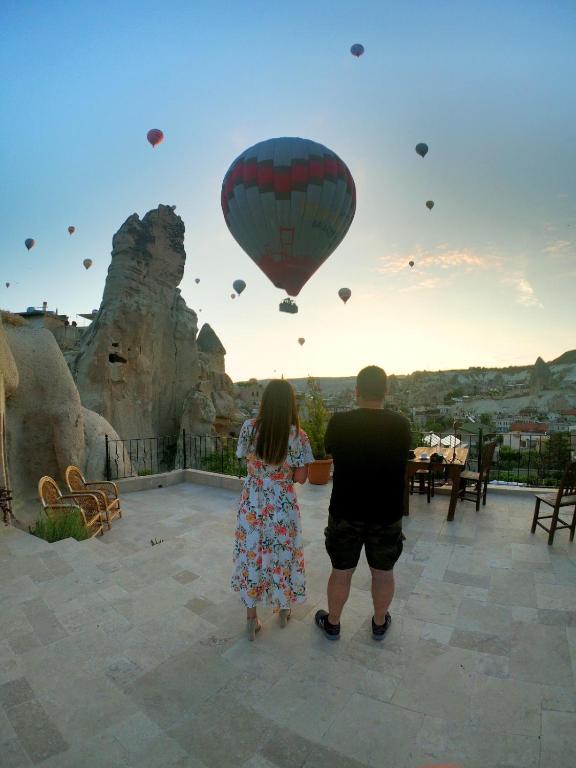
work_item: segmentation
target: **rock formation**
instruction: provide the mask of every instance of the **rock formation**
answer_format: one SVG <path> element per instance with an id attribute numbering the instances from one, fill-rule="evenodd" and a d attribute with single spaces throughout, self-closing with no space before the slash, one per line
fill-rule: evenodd
<path id="1" fill-rule="evenodd" d="M 12 396 L 18 387 L 19 379 L 17 367 L 6 337 L 3 329 L 2 318 L 0 314 L 0 486 L 5 487 L 10 487 L 8 476 L 8 469 L 6 445 L 7 440 L 6 433 L 6 420 L 5 416 L 6 400 Z"/>
<path id="2" fill-rule="evenodd" d="M 551 386 L 553 378 L 548 366 L 541 357 L 538 357 L 530 374 L 529 383 L 529 389 L 531 394 L 536 394 Z"/>
<path id="3" fill-rule="evenodd" d="M 178 287 L 183 275 L 186 256 L 184 248 L 184 223 L 171 206 L 161 205 L 140 219 L 136 213 L 128 218 L 113 238 L 112 259 L 107 278 L 100 310 L 83 337 L 80 350 L 72 366 L 84 406 L 102 415 L 123 438 L 174 436 L 183 428 L 194 434 L 213 434 L 215 426 L 220 431 L 228 430 L 238 413 L 234 405 L 234 385 L 225 372 L 225 349 L 210 326 L 205 325 L 197 336 L 197 315 L 185 304 Z"/>
<path id="4" fill-rule="evenodd" d="M 101 479 L 104 475 L 104 442 L 100 435 L 106 432 L 114 437 L 114 430 L 99 417 L 82 408 L 78 391 L 61 351 L 52 333 L 48 329 L 34 328 L 25 325 L 5 326 L 4 343 L 0 345 L 0 350 L 10 350 L 14 368 L 7 378 L 12 385 L 9 397 L 6 401 L 6 447 L 9 482 L 14 498 L 14 512 L 19 523 L 25 526 L 36 520 L 40 510 L 37 494 L 37 484 L 42 475 L 51 475 L 63 485 L 64 471 L 69 464 L 74 464 L 83 469 L 88 467 L 91 479 Z M 4 359 L 2 368 L 6 382 Z"/>

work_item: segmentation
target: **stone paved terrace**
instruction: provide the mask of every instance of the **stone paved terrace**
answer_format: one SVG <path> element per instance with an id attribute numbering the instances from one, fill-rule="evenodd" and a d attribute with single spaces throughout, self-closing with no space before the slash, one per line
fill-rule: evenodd
<path id="1" fill-rule="evenodd" d="M 310 602 L 298 608 L 287 629 L 281 630 L 268 610 L 263 613 L 264 629 L 254 644 L 244 637 L 244 611 L 228 586 L 236 494 L 193 484 L 125 495 L 125 515 L 102 540 L 49 545 L 13 529 L 0 532 L 0 763 L 3 768 L 38 765 L 48 768 L 134 767 L 183 768 L 405 768 L 451 760 L 467 768 L 552 768 L 576 765 L 576 545 L 569 545 L 565 531 L 549 549 L 544 532 L 530 536 L 531 497 L 491 492 L 488 506 L 477 515 L 472 504 L 460 504 L 454 523 L 445 522 L 447 499 L 439 495 L 429 507 L 423 498 L 415 498 L 406 524 L 407 546 L 397 569 L 398 592 L 393 607 L 394 622 L 385 642 L 377 645 L 369 636 L 370 602 L 368 571 L 364 561 L 356 574 L 340 642 L 328 643 L 311 623 L 314 609 L 324 604 L 324 589 L 329 567 L 322 540 L 329 488 L 306 487 L 301 492 Z M 152 536 L 165 541 L 150 547 Z"/>

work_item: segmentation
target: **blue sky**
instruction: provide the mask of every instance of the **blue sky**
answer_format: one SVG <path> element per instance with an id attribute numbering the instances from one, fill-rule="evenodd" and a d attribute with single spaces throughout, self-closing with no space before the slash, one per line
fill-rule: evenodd
<path id="1" fill-rule="evenodd" d="M 112 235 L 132 212 L 143 214 L 160 203 L 175 204 L 186 225 L 187 266 L 181 286 L 184 299 L 217 331 L 228 351 L 227 366 L 234 379 L 278 375 L 350 375 L 367 363 L 378 363 L 391 372 L 454 367 L 531 363 L 539 353 L 547 360 L 576 345 L 574 287 L 576 275 L 576 87 L 576 5 L 572 1 L 428 2 L 218 2 L 18 2 L 4 0 L 0 8 L 0 104 L 0 187 L 2 218 L 0 233 L 0 306 L 15 311 L 45 301 L 72 316 L 99 306 L 110 257 Z M 298 316 L 281 315 L 276 308 L 282 296 L 234 242 L 224 223 L 219 200 L 221 180 L 232 160 L 247 146 L 279 134 L 319 140 L 342 156 L 355 178 L 358 194 L 357 215 L 343 243 L 300 293 Z M 147 129 L 164 129 L 166 141 L 154 151 L 145 140 Z M 240 299 L 230 301 L 231 281 L 241 276 L 249 285 Z M 348 53 L 351 43 L 363 42 L 367 53 L 358 61 Z M 352 288 L 352 298 L 345 307 L 335 294 L 342 285 Z M 431 149 L 424 161 L 412 149 L 421 140 Z M 38 244 L 28 253 L 22 241 L 33 236 Z M 84 257 L 95 261 L 90 272 L 81 267 Z M 426 199 L 436 200 L 432 213 L 425 208 Z M 78 228 L 73 238 L 65 230 L 70 223 Z"/>

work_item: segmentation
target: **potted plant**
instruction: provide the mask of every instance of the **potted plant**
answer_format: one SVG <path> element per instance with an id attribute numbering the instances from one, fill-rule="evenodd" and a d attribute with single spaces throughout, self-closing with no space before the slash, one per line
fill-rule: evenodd
<path id="1" fill-rule="evenodd" d="M 313 377 L 308 377 L 306 400 L 306 418 L 301 426 L 308 435 L 315 460 L 309 467 L 308 479 L 311 484 L 323 485 L 329 482 L 332 463 L 332 458 L 326 455 L 324 444 L 324 438 L 329 417 L 319 385 Z"/>

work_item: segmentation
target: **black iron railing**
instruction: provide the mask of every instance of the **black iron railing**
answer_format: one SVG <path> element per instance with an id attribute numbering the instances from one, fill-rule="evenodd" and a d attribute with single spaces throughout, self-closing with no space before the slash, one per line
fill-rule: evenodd
<path id="1" fill-rule="evenodd" d="M 244 468 L 244 462 L 236 457 L 237 438 L 232 437 L 193 435 L 183 430 L 178 435 L 146 438 L 113 439 L 106 436 L 106 475 L 109 480 L 156 474 L 186 468 L 198 469 L 230 475 L 241 476 Z"/>

